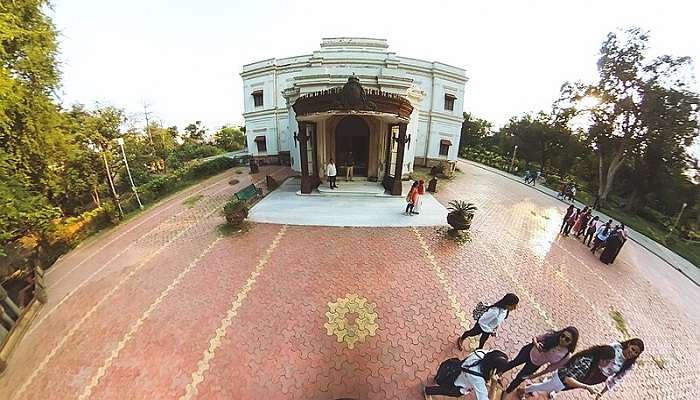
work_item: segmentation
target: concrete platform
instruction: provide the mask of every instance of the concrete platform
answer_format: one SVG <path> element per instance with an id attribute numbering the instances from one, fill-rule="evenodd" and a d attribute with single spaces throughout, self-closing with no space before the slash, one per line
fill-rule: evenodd
<path id="1" fill-rule="evenodd" d="M 368 182 L 339 182 L 339 188 L 345 188 L 345 193 L 336 189 L 332 193 L 316 191 L 309 195 L 299 195 L 299 178 L 290 178 L 251 209 L 248 218 L 252 222 L 298 225 L 321 226 L 366 227 L 390 227 L 435 226 L 446 225 L 447 209 L 431 195 L 426 193 L 423 198 L 423 208 L 420 215 L 408 216 L 403 214 L 406 204 L 403 196 L 395 196 L 385 195 L 382 186 Z"/>

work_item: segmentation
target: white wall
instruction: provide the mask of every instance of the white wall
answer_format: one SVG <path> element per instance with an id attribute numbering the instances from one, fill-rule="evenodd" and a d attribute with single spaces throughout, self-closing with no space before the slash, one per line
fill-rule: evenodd
<path id="1" fill-rule="evenodd" d="M 265 60 L 244 66 L 241 76 L 243 80 L 244 114 L 249 149 L 253 155 L 258 155 L 254 137 L 264 133 L 267 141 L 267 155 L 274 155 L 281 151 L 290 151 L 294 162 L 293 169 L 298 170 L 298 149 L 294 147 L 293 134 L 298 128 L 282 93 L 285 88 L 298 87 L 300 94 L 342 86 L 354 72 L 365 87 L 403 94 L 412 86 L 426 93 L 411 118 L 408 131 L 412 136 L 410 157 L 426 157 L 439 158 L 439 144 L 441 139 L 448 139 L 453 143 L 447 159 L 456 160 L 460 134 L 465 91 L 466 70 L 440 63 L 401 57 L 389 52 L 385 39 L 342 38 L 338 39 L 324 39 L 321 48 L 310 55 Z M 254 107 L 252 92 L 263 89 L 263 107 Z M 444 99 L 446 92 L 456 97 L 453 111 L 444 109 Z"/>

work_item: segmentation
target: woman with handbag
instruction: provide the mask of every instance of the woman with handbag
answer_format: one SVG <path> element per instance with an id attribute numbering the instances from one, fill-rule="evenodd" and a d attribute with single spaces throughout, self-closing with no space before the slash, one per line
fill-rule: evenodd
<path id="1" fill-rule="evenodd" d="M 496 336 L 496 330 L 509 315 L 510 312 L 516 309 L 519 302 L 518 296 L 512 293 L 508 293 L 500 300 L 492 305 L 487 307 L 483 314 L 474 319 L 478 320 L 470 330 L 463 333 L 457 340 L 457 347 L 460 351 L 463 350 L 463 341 L 470 337 L 481 335 L 478 349 L 482 349 L 489 336 Z"/>
<path id="2" fill-rule="evenodd" d="M 487 382 L 501 373 L 508 364 L 508 358 L 506 354 L 498 350 L 487 352 L 483 350 L 476 350 L 462 361 L 458 359 L 449 359 L 442 363 L 435 377 L 436 386 L 428 386 L 424 388 L 424 393 L 427 399 L 432 395 L 443 395 L 451 397 L 461 397 L 470 391 L 474 392 L 476 400 L 489 400 Z"/>

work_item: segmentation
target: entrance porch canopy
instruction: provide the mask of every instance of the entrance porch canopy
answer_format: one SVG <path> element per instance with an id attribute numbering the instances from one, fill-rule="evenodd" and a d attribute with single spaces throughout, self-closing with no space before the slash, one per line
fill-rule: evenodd
<path id="1" fill-rule="evenodd" d="M 353 75 L 344 86 L 302 95 L 292 106 L 299 126 L 299 135 L 295 133 L 294 140 L 300 144 L 301 178 L 301 192 L 307 194 L 320 184 L 317 148 L 317 122 L 335 115 L 358 115 L 375 117 L 383 123 L 387 124 L 387 140 L 386 153 L 383 183 L 384 187 L 394 195 L 401 195 L 401 181 L 405 144 L 411 140 L 406 134 L 406 129 L 413 107 L 407 99 L 400 95 L 371 89 L 365 90 L 360 83 L 359 79 Z M 392 153 L 393 141 L 397 144 L 394 155 Z M 390 167 L 395 164 L 394 170 L 390 171 Z"/>

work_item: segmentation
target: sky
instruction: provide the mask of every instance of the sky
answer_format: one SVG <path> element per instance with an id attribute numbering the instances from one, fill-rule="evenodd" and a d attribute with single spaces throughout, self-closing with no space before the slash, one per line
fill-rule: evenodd
<path id="1" fill-rule="evenodd" d="M 130 117 L 142 120 L 145 103 L 152 117 L 168 126 L 177 125 L 181 128 L 198 119 L 211 130 L 226 124 L 242 124 L 242 81 L 239 75 L 243 65 L 265 59 L 308 54 L 318 49 L 322 37 L 358 36 L 388 39 L 389 50 L 401 56 L 441 62 L 465 68 L 468 76 L 464 105 L 465 110 L 500 126 L 514 116 L 549 109 L 564 81 L 594 81 L 600 46 L 609 31 L 636 25 L 651 32 L 649 55 L 667 54 L 691 57 L 700 64 L 700 3 L 688 0 L 587 1 L 363 1 L 341 2 L 308 0 L 297 2 L 274 1 L 158 0 L 123 0 L 117 1 L 55 0 L 50 13 L 59 32 L 61 70 L 63 74 L 61 100 L 66 106 L 73 103 L 113 105 L 125 109 Z M 700 93 L 700 85 L 695 81 L 692 88 Z"/>

